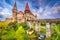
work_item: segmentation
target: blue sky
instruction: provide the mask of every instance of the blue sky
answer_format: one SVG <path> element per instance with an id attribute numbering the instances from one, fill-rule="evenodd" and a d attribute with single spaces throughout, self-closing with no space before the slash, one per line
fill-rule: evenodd
<path id="1" fill-rule="evenodd" d="M 6 17 L 10 17 L 8 18 L 12 17 L 12 11 L 15 1 L 17 5 L 18 12 L 21 11 L 23 11 L 24 12 L 27 1 L 28 2 L 30 9 L 32 13 L 37 15 L 39 19 L 49 19 L 56 18 L 60 18 L 60 0 L 0 0 L 0 20 L 5 20 Z"/>

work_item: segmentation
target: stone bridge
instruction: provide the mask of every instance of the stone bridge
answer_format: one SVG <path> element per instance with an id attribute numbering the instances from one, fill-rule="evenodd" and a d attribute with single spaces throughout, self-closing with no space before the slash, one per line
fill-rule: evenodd
<path id="1" fill-rule="evenodd" d="M 27 20 L 28 25 L 29 23 L 30 28 L 33 28 L 34 22 L 36 27 L 35 30 L 38 34 L 40 34 L 40 30 L 41 24 L 42 22 L 46 22 L 46 37 L 51 37 L 51 26 L 52 28 L 51 24 L 53 23 L 60 24 L 60 19 L 41 19 L 37 20 Z"/>

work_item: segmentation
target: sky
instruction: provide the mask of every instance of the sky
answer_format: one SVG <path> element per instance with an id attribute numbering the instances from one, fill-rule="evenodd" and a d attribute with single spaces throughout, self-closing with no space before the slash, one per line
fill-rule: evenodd
<path id="1" fill-rule="evenodd" d="M 20 11 L 23 11 L 24 12 L 27 1 L 28 2 L 30 9 L 33 14 L 37 15 L 38 19 L 47 19 L 60 18 L 60 0 L 0 0 L 0 20 L 5 20 L 5 18 L 8 18 L 12 17 L 12 11 L 15 1 L 17 6 L 18 12 Z"/>

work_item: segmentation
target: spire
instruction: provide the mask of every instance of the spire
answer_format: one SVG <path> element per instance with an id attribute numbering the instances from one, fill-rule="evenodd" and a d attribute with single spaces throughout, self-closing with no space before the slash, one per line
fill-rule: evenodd
<path id="1" fill-rule="evenodd" d="M 15 3 L 13 9 L 17 9 L 16 2 Z"/>
<path id="2" fill-rule="evenodd" d="M 25 10 L 30 10 L 29 5 L 28 7 L 28 3 L 27 1 Z"/>

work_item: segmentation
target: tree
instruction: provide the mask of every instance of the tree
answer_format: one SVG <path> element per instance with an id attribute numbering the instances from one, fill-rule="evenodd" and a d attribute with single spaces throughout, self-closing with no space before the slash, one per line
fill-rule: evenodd
<path id="1" fill-rule="evenodd" d="M 9 27 L 15 30 L 15 32 L 18 28 L 18 23 L 16 22 L 12 22 L 7 25 L 11 26 Z"/>
<path id="2" fill-rule="evenodd" d="M 16 36 L 17 40 L 29 40 L 28 34 L 26 34 L 26 32 L 22 26 L 21 26 L 17 29 L 16 34 Z"/>
<path id="3" fill-rule="evenodd" d="M 1 21 L 0 24 L 0 39 L 3 39 L 3 36 L 7 34 L 7 29 L 8 31 L 9 27 L 7 23 L 3 21 Z"/>
<path id="4" fill-rule="evenodd" d="M 52 34 L 52 40 L 60 40 L 60 26 L 56 24 L 54 24 L 53 23 L 52 28 L 54 32 L 54 34 Z"/>
<path id="5" fill-rule="evenodd" d="M 16 39 L 15 36 L 15 31 L 12 29 L 7 29 L 4 35 L 2 35 L 2 40 L 15 40 Z"/>
<path id="6" fill-rule="evenodd" d="M 4 34 L 5 32 L 9 27 L 7 23 L 2 21 L 0 23 L 0 35 L 1 33 Z"/>
<path id="7" fill-rule="evenodd" d="M 27 25 L 27 22 L 22 22 L 20 25 L 26 30 L 30 29 L 29 25 Z"/>

